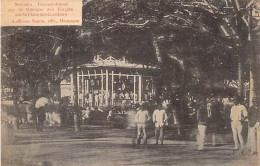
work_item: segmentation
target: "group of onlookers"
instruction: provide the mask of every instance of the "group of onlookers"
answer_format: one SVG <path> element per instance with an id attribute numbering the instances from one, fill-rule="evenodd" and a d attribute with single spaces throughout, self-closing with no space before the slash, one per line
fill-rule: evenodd
<path id="1" fill-rule="evenodd" d="M 244 150 L 246 142 L 248 142 L 248 146 L 250 147 L 251 153 L 253 155 L 257 153 L 257 148 L 259 151 L 260 147 L 259 145 L 260 139 L 260 130 L 259 126 L 260 118 L 260 111 L 258 105 L 258 98 L 253 98 L 253 104 L 247 112 L 246 107 L 242 104 L 243 100 L 240 96 L 233 99 L 234 104 L 231 108 L 230 113 L 231 127 L 233 135 L 233 138 L 235 146 L 234 148 L 237 150 L 239 149 Z M 216 122 L 216 120 L 220 118 L 220 114 L 218 114 L 218 109 L 214 108 L 214 104 L 210 103 L 206 103 L 204 100 L 200 100 L 199 106 L 197 110 L 197 115 L 199 135 L 198 150 L 204 150 L 204 144 L 207 128 L 214 124 L 213 129 Z M 246 141 L 247 137 L 244 136 L 245 135 L 247 136 L 248 127 L 249 125 L 249 136 L 250 140 Z M 215 145 L 215 138 L 214 140 L 215 134 L 213 130 L 213 139 L 212 144 Z"/>
<path id="2" fill-rule="evenodd" d="M 230 110 L 230 115 L 229 115 L 235 148 L 236 150 L 238 149 L 245 150 L 245 144 L 247 143 L 250 149 L 252 155 L 256 154 L 260 147 L 260 112 L 258 104 L 258 97 L 253 98 L 253 105 L 247 110 L 243 103 L 243 99 L 239 97 L 233 98 L 234 103 Z M 204 150 L 204 145 L 206 133 L 211 133 L 212 139 L 212 145 L 215 146 L 216 144 L 216 134 L 218 130 L 223 128 L 219 127 L 223 121 L 221 112 L 223 108 L 220 101 L 216 98 L 209 99 L 202 99 L 198 101 L 198 105 L 196 109 L 197 120 L 199 136 L 197 141 L 198 141 L 198 151 Z M 163 144 L 164 130 L 164 126 L 167 124 L 168 118 L 165 107 L 160 104 L 157 107 L 153 112 L 152 117 L 150 116 L 147 105 L 143 104 L 137 109 L 138 111 L 135 117 L 135 120 L 137 124 L 137 144 L 141 144 L 141 138 L 143 138 L 143 143 L 146 144 L 147 142 L 147 131 L 146 131 L 149 120 L 152 119 L 155 126 L 155 144 L 158 144 L 159 137 L 162 145 Z M 247 132 L 249 128 L 249 140 L 247 140 Z"/>
<path id="3" fill-rule="evenodd" d="M 104 92 L 102 91 L 98 91 L 100 92 L 94 93 L 90 92 L 85 95 L 85 100 L 86 106 L 89 106 L 90 107 L 103 105 L 103 101 L 104 102 L 106 97 Z"/>
<path id="4" fill-rule="evenodd" d="M 97 106 L 104 106 L 105 104 L 106 98 L 108 99 L 108 103 L 111 104 L 111 99 L 116 100 L 137 100 L 138 98 L 137 94 L 134 94 L 131 90 L 130 93 L 127 91 L 121 91 L 115 92 L 115 91 L 110 95 L 111 92 L 109 91 L 106 95 L 105 91 L 99 91 L 94 93 L 94 92 L 91 91 L 85 95 L 85 105 L 90 107 Z"/>

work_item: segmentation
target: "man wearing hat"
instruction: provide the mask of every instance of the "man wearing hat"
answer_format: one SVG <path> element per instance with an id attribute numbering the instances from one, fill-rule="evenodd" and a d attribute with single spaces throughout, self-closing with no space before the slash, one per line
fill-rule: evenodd
<path id="1" fill-rule="evenodd" d="M 161 104 L 157 107 L 159 108 L 155 110 L 153 114 L 153 121 L 155 124 L 155 130 L 156 146 L 158 143 L 159 138 L 160 138 L 161 144 L 162 145 L 163 145 L 164 129 L 165 123 L 167 122 L 168 118 L 166 112 L 166 111 Z"/>
<path id="2" fill-rule="evenodd" d="M 46 97 L 42 97 L 38 99 L 35 104 L 35 109 L 36 107 L 35 113 L 36 131 L 42 132 L 43 130 L 44 121 L 46 120 L 46 111 L 47 103 L 48 105 L 50 101 Z"/>
<path id="3" fill-rule="evenodd" d="M 256 97 L 252 99 L 253 104 L 249 109 L 248 116 L 250 131 L 249 129 L 250 135 L 250 142 L 251 154 L 254 155 L 258 153 L 260 149 L 260 110 L 258 104 L 259 101 L 257 97 Z"/>
<path id="4" fill-rule="evenodd" d="M 241 104 L 242 102 L 242 98 L 240 97 L 236 97 L 234 100 L 234 104 L 231 109 L 230 117 L 231 121 L 231 126 L 233 134 L 233 137 L 235 145 L 235 149 L 238 150 L 239 148 L 243 149 L 244 149 L 244 140 L 242 136 L 242 130 L 243 128 L 242 123 L 247 120 L 247 116 L 248 114 L 247 110 L 245 106 Z M 238 138 L 240 142 L 240 147 L 239 147 Z"/>
<path id="5" fill-rule="evenodd" d="M 207 107 L 207 103 L 206 105 L 205 98 L 204 100 L 203 98 L 199 100 L 199 103 L 197 109 L 197 116 L 198 126 L 199 136 L 197 142 L 198 140 L 198 150 L 200 151 L 204 150 L 204 145 L 206 134 L 210 112 L 208 112 Z"/>
<path id="6" fill-rule="evenodd" d="M 150 119 L 150 116 L 148 112 L 147 107 L 146 105 L 141 105 L 138 109 L 138 111 L 135 117 L 135 120 L 137 124 L 137 144 L 140 144 L 141 142 L 141 132 L 143 132 L 143 136 L 144 144 L 148 143 L 147 142 L 147 136 L 146 131 L 147 123 Z"/>

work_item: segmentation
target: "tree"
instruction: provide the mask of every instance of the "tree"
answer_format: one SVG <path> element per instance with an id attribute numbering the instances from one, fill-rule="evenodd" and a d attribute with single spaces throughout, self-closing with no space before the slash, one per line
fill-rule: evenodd
<path id="1" fill-rule="evenodd" d="M 211 0 L 191 0 L 185 1 L 157 0 L 153 1 L 141 0 L 88 0 L 83 2 L 83 25 L 79 27 L 74 26 L 41 28 L 42 27 L 33 27 L 3 28 L 3 34 L 2 39 L 5 45 L 3 51 L 3 59 L 4 67 L 8 66 L 8 70 L 1 70 L 7 73 L 11 71 L 11 74 L 15 86 L 23 79 L 31 83 L 51 79 L 53 75 L 58 75 L 61 79 L 68 66 L 72 66 L 76 62 L 80 64 L 91 60 L 94 55 L 101 54 L 111 54 L 118 57 L 125 56 L 133 62 L 141 63 L 145 66 L 158 65 L 162 71 L 162 78 L 169 78 L 162 82 L 161 86 L 167 86 L 173 94 L 176 91 L 183 93 L 192 85 L 204 85 L 209 80 L 212 82 L 225 79 L 234 79 L 237 74 L 236 66 L 239 60 L 237 49 L 247 44 L 247 30 L 244 10 L 238 10 L 238 0 L 231 0 L 215 1 Z M 242 4 L 245 5 L 254 4 L 255 0 Z M 42 63 L 40 58 L 47 59 Z M 59 53 L 62 47 L 63 53 Z M 42 70 L 36 70 L 41 66 Z M 44 75 L 45 79 L 39 77 Z M 10 75 L 8 74 L 2 73 L 2 75 Z M 14 69 L 20 69 L 15 72 Z M 45 73 L 46 70 L 51 72 Z M 175 84 L 179 86 L 172 86 Z"/>
<path id="2" fill-rule="evenodd" d="M 106 53 L 116 50 L 113 54 L 124 55 L 131 59 L 142 63 L 145 65 L 159 65 L 162 70 L 163 78 L 168 78 L 159 80 L 166 80 L 161 82 L 161 87 L 167 86 L 173 94 L 176 91 L 185 93 L 188 81 L 192 84 L 201 84 L 202 80 L 206 79 L 201 77 L 206 74 L 211 79 L 215 80 L 220 78 L 211 78 L 212 75 L 216 74 L 216 66 L 219 70 L 224 66 L 229 69 L 233 69 L 233 62 L 230 66 L 230 61 L 224 61 L 232 56 L 225 56 L 225 52 L 233 52 L 228 50 L 235 47 L 237 39 L 235 37 L 230 39 L 226 37 L 225 21 L 223 20 L 224 13 L 215 10 L 215 7 L 206 2 L 189 1 L 185 3 L 181 1 L 175 2 L 165 0 L 157 1 L 144 1 L 140 0 L 132 1 L 100 1 L 91 1 L 84 6 L 83 15 L 85 21 L 83 25 L 82 33 L 91 32 L 100 45 L 93 45 L 93 48 L 98 48 Z M 146 44 L 141 51 L 134 52 L 139 49 L 138 45 L 144 46 L 139 43 L 139 35 Z M 217 49 L 226 50 L 217 55 L 213 55 Z M 233 77 L 232 70 L 228 71 L 232 71 L 225 76 L 229 77 Z M 171 85 L 179 84 L 178 91 Z M 137 56 L 140 52 L 144 53 L 142 58 Z M 142 51 L 148 49 L 154 52 L 145 51 Z M 109 46 L 117 46 L 117 48 Z M 131 43 L 138 43 L 134 45 Z M 126 46 L 133 46 L 127 48 Z"/>
<path id="3" fill-rule="evenodd" d="M 159 64 L 164 74 L 163 78 L 171 78 L 166 81 L 161 83 L 166 85 L 173 91 L 172 84 L 176 79 L 181 92 L 185 92 L 188 82 L 195 84 L 205 84 L 208 79 L 214 82 L 226 79 L 234 79 L 239 78 L 239 83 L 238 94 L 242 93 L 243 80 L 242 61 L 246 60 L 244 48 L 247 43 L 247 38 L 248 34 L 247 27 L 247 13 L 244 9 L 240 10 L 239 6 L 254 6 L 255 1 L 247 1 L 229 0 L 217 1 L 205 0 L 175 1 L 173 2 L 168 0 L 152 1 L 137 0 L 131 1 L 104 1 L 103 0 L 87 2 L 84 7 L 84 15 L 85 21 L 83 25 L 87 31 L 92 31 L 92 34 L 100 34 L 101 44 L 106 46 L 106 40 L 107 36 L 113 36 L 118 33 L 129 34 L 137 39 L 140 33 L 146 34 L 144 40 L 147 40 L 147 49 L 153 47 L 154 53 L 143 54 L 144 58 L 140 61 L 146 65 Z M 119 47 L 121 55 L 125 55 L 138 61 L 138 58 L 130 54 L 123 54 L 129 52 L 129 48 Z M 128 37 L 125 37 L 124 43 L 131 42 Z M 176 73 L 181 73 L 176 77 Z"/>
<path id="4" fill-rule="evenodd" d="M 72 59 L 77 59 L 73 53 L 72 47 L 77 44 L 76 40 L 77 36 L 75 27 L 52 27 L 48 28 L 44 27 L 4 27 L 2 29 L 3 35 L 1 36 L 3 44 L 2 49 L 2 77 L 5 81 L 2 85 L 15 88 L 15 103 L 21 95 L 17 92 L 24 88 L 28 83 L 29 91 L 34 95 L 30 96 L 26 95 L 29 99 L 35 99 L 42 96 L 51 96 L 48 84 L 49 82 L 58 83 L 63 79 L 63 75 L 68 71 L 68 66 L 72 64 Z M 75 130 L 79 132 L 79 111 L 78 104 L 74 102 L 75 110 Z"/>
<path id="5" fill-rule="evenodd" d="M 160 53 L 160 49 L 162 50 L 160 42 L 171 38 L 170 43 L 176 47 L 176 43 L 180 42 L 180 38 L 186 43 L 195 43 L 200 40 L 205 41 L 209 41 L 208 46 L 205 46 L 205 42 L 197 47 L 193 45 L 190 50 L 192 54 L 203 55 L 198 49 L 202 48 L 213 52 L 219 49 L 226 49 L 222 52 L 220 57 L 210 58 L 219 61 L 215 64 L 210 62 L 213 66 L 213 68 L 220 64 L 227 67 L 231 65 L 225 65 L 227 55 L 222 55 L 226 52 L 233 55 L 235 62 L 237 58 L 241 58 L 241 56 L 235 55 L 241 52 L 241 46 L 245 45 L 247 37 L 247 20 L 245 19 L 247 15 L 246 10 L 246 5 L 254 7 L 255 1 L 238 1 L 228 0 L 218 1 L 204 0 L 176 1 L 174 2 L 166 0 L 156 1 L 101 1 L 91 1 L 84 6 L 85 22 L 86 29 L 90 30 L 92 27 L 95 28 L 94 33 L 100 33 L 104 36 L 109 33 L 121 31 L 144 31 L 150 33 L 150 39 L 155 47 L 155 52 L 159 62 L 162 60 L 163 56 L 167 56 L 174 61 L 183 67 L 183 61 L 188 55 L 170 56 Z M 236 75 L 237 71 L 233 74 L 229 74 L 228 79 L 233 79 L 232 76 Z M 179 54 L 183 54 L 183 49 L 178 46 Z M 237 4 L 241 6 L 238 13 Z M 230 66 L 230 71 L 233 71 L 233 65 Z M 239 88 L 239 94 L 243 88 Z M 240 74 L 238 78 L 242 78 L 242 75 Z M 185 33 L 188 36 L 185 40 Z M 176 34 L 182 37 L 176 37 Z M 256 22 L 257 20 L 252 21 Z"/>

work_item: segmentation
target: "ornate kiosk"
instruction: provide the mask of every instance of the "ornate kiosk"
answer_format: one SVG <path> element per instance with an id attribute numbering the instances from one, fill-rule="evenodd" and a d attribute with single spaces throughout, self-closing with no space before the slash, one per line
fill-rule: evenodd
<path id="1" fill-rule="evenodd" d="M 98 55 L 94 57 L 94 62 L 78 66 L 77 78 L 78 88 L 78 101 L 81 106 L 95 106 L 118 105 L 127 105 L 145 102 L 146 101 L 153 100 L 156 95 L 156 77 L 158 74 L 159 68 L 153 67 L 147 67 L 143 65 L 139 64 L 129 63 L 124 57 L 118 60 L 110 56 L 103 58 Z M 73 83 L 72 74 L 70 74 L 70 78 L 63 80 L 60 85 L 61 89 L 61 97 L 70 96 L 72 103 L 74 98 L 73 95 Z"/>

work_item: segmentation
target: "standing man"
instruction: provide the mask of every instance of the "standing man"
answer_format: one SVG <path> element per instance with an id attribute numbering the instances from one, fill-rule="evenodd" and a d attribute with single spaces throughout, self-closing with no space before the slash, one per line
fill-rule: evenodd
<path id="1" fill-rule="evenodd" d="M 38 99 L 35 104 L 36 111 L 35 115 L 36 119 L 36 131 L 40 131 L 41 132 L 43 131 L 43 127 L 45 119 L 46 119 L 46 107 L 49 102 L 49 100 L 47 98 L 43 97 L 42 97 Z"/>
<path id="2" fill-rule="evenodd" d="M 94 99 L 95 105 L 95 106 L 99 106 L 99 93 L 95 93 Z"/>
<path id="3" fill-rule="evenodd" d="M 139 109 L 136 115 L 135 120 L 137 124 L 137 144 L 140 144 L 141 142 L 141 132 L 143 132 L 144 145 L 145 144 L 147 143 L 147 133 L 146 135 L 147 122 L 151 119 L 148 112 L 147 107 L 146 108 L 143 104 Z"/>
<path id="4" fill-rule="evenodd" d="M 166 110 L 161 106 L 163 105 L 159 105 L 158 107 L 159 108 L 155 110 L 153 114 L 153 121 L 155 124 L 155 133 L 156 143 L 155 143 L 157 146 L 158 142 L 160 136 L 161 145 L 163 145 L 164 135 L 164 128 L 166 121 L 167 123 L 168 118 L 166 112 Z"/>
<path id="5" fill-rule="evenodd" d="M 103 100 L 104 96 L 103 91 L 100 91 L 98 95 L 99 106 L 102 106 L 103 104 Z"/>
<path id="6" fill-rule="evenodd" d="M 113 107 L 109 110 L 108 114 L 107 119 L 109 123 L 110 127 L 113 127 L 113 121 L 114 115 L 112 114 L 116 113 L 116 109 L 117 108 Z"/>
<path id="7" fill-rule="evenodd" d="M 93 105 L 93 95 L 91 91 L 88 96 L 88 98 L 89 106 L 92 107 Z"/>
<path id="8" fill-rule="evenodd" d="M 126 90 L 125 95 L 125 99 L 128 99 L 126 100 L 130 99 L 130 95 Z"/>
<path id="9" fill-rule="evenodd" d="M 222 122 L 222 117 L 221 113 L 222 109 L 222 106 L 218 99 L 215 98 L 213 99 L 212 100 L 210 111 L 210 114 L 208 114 L 208 130 L 209 132 L 207 133 L 211 133 L 212 139 L 212 146 L 216 146 L 216 134 Z"/>
<path id="10" fill-rule="evenodd" d="M 253 107 L 252 105 L 249 109 L 248 116 L 249 124 L 250 130 L 249 128 L 250 136 L 250 140 L 251 146 L 250 144 L 251 153 L 252 155 L 256 155 L 258 151 L 259 153 L 260 147 L 260 110 L 258 104 L 259 101 L 258 98 L 253 98 Z"/>
<path id="11" fill-rule="evenodd" d="M 235 145 L 235 149 L 238 150 L 240 148 L 243 149 L 244 147 L 244 141 L 242 135 L 242 128 L 243 130 L 242 124 L 247 118 L 247 111 L 245 107 L 246 106 L 241 105 L 242 100 L 240 99 L 242 98 L 235 98 L 234 100 L 234 104 L 231 109 L 230 120 L 231 118 L 231 126 L 233 134 L 233 137 Z M 240 142 L 240 147 L 239 147 L 238 138 Z"/>
<path id="12" fill-rule="evenodd" d="M 204 145 L 205 139 L 207 128 L 207 121 L 210 115 L 210 113 L 208 113 L 207 106 L 204 100 L 205 99 L 203 99 L 199 101 L 199 103 L 197 111 L 198 130 L 199 131 L 198 148 L 199 151 L 202 151 L 204 149 Z"/>
<path id="13" fill-rule="evenodd" d="M 211 115 L 212 109 L 211 111 L 212 107 L 212 100 L 211 99 L 207 99 L 207 107 L 208 117 L 211 117 Z"/>

